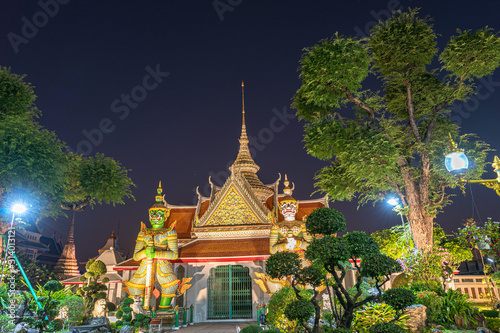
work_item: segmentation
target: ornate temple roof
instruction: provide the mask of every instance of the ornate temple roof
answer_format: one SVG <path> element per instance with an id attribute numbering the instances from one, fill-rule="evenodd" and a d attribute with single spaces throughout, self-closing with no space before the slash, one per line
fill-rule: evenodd
<path id="1" fill-rule="evenodd" d="M 244 102 L 243 98 L 241 135 L 239 140 L 240 146 L 236 160 L 230 167 L 231 175 L 220 188 L 209 180 L 211 187 L 211 194 L 207 197 L 201 195 L 198 191 L 198 201 L 196 206 L 177 206 L 165 203 L 170 212 L 166 225 L 170 225 L 176 221 L 176 229 L 178 236 L 179 258 L 172 262 L 194 262 L 247 261 L 263 260 L 270 255 L 269 246 L 269 236 L 272 225 L 270 218 L 279 221 L 284 221 L 279 205 L 281 201 L 291 199 L 292 190 L 286 185 L 285 194 L 278 194 L 278 187 L 281 179 L 281 175 L 273 184 L 266 185 L 260 181 L 256 174 L 259 168 L 251 156 L 248 146 L 249 142 L 246 130 Z M 301 220 L 316 208 L 328 206 L 327 197 L 300 201 L 296 216 L 297 220 Z M 128 270 L 137 269 L 139 263 L 131 258 L 115 266 L 114 270 Z"/>

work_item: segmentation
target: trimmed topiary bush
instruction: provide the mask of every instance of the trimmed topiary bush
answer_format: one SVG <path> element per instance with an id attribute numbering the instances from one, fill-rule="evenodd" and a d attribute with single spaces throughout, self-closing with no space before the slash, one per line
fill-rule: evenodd
<path id="1" fill-rule="evenodd" d="M 297 322 L 289 320 L 284 313 L 285 306 L 296 299 L 295 293 L 291 287 L 285 286 L 280 290 L 272 295 L 270 301 L 269 300 L 268 312 L 266 316 L 266 322 L 269 326 L 274 327 L 284 332 L 291 332 L 297 329 Z"/>
<path id="2" fill-rule="evenodd" d="M 253 324 L 248 326 L 247 326 L 243 328 L 240 332 L 243 333 L 255 333 L 262 332 L 263 330 L 259 325 Z"/>
<path id="3" fill-rule="evenodd" d="M 313 304 L 308 300 L 303 298 L 299 299 L 293 301 L 286 306 L 285 311 L 285 316 L 291 320 L 296 320 L 298 323 L 303 324 L 307 322 L 313 315 L 315 310 Z"/>
<path id="4" fill-rule="evenodd" d="M 405 287 L 409 287 L 410 285 L 411 278 L 407 275 L 403 273 L 401 273 L 395 278 L 392 284 L 392 287 L 395 288 Z"/>
<path id="5" fill-rule="evenodd" d="M 369 329 L 369 333 L 403 333 L 407 332 L 404 329 L 397 325 L 393 323 L 378 323 L 374 325 Z"/>
<path id="6" fill-rule="evenodd" d="M 499 311 L 495 310 L 482 310 L 484 311 L 480 311 L 480 313 L 484 314 L 485 317 L 492 318 L 498 318 L 500 313 Z"/>
<path id="7" fill-rule="evenodd" d="M 280 330 L 276 329 L 268 329 L 261 331 L 261 333 L 283 333 Z"/>
<path id="8" fill-rule="evenodd" d="M 409 306 L 415 304 L 416 298 L 414 292 L 410 290 L 402 288 L 394 288 L 390 289 L 383 293 L 382 300 L 393 308 L 396 312 L 396 316 L 400 317 L 405 309 Z"/>

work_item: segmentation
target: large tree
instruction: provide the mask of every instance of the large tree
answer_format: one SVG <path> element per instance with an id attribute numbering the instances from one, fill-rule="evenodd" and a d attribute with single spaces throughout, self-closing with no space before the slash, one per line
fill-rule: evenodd
<path id="1" fill-rule="evenodd" d="M 36 121 L 41 115 L 35 104 L 36 96 L 30 83 L 25 82 L 24 77 L 11 73 L 9 68 L 0 67 L 0 203 L 4 217 L 8 215 L 8 207 L 18 199 L 30 204 L 30 211 L 37 219 L 49 216 L 55 217 L 61 214 L 61 208 L 80 211 L 88 205 L 105 203 L 109 204 L 124 203 L 124 198 L 132 198 L 131 189 L 134 184 L 128 175 L 128 170 L 112 158 L 99 154 L 92 157 L 86 157 L 69 152 L 67 145 L 58 138 L 55 133 L 44 128 Z M 5 229 L 6 223 L 0 223 L 0 229 Z"/>
<path id="2" fill-rule="evenodd" d="M 305 141 L 308 153 L 320 159 L 331 160 L 331 164 L 318 172 L 316 185 L 334 200 L 358 199 L 361 204 L 386 199 L 388 195 L 397 194 L 404 206 L 404 213 L 409 220 L 414 241 L 418 249 L 432 251 L 433 219 L 451 199 L 445 189 L 457 186 L 457 181 L 444 170 L 443 156 L 449 144 L 449 134 L 465 149 L 475 168 L 466 175 L 471 179 L 483 174 L 488 146 L 471 135 L 459 135 L 459 127 L 448 118 L 454 102 L 465 100 L 474 93 L 473 80 L 492 73 L 499 66 L 500 42 L 498 35 L 486 27 L 475 32 L 458 30 L 456 36 L 452 36 L 443 51 L 438 55 L 436 35 L 428 18 L 419 18 L 417 9 L 407 12 L 394 12 L 391 19 L 374 25 L 369 38 L 358 40 L 337 34 L 305 50 L 301 60 L 300 77 L 302 84 L 295 95 L 293 103 L 301 120 L 305 120 Z M 375 76 L 365 81 L 371 73 Z"/>
<path id="3" fill-rule="evenodd" d="M 68 165 L 68 158 L 64 152 L 65 144 L 52 132 L 41 127 L 36 120 L 41 115 L 34 102 L 36 98 L 32 86 L 24 81 L 24 77 L 11 73 L 10 69 L 0 67 L 0 202 L 3 213 L 8 213 L 7 209 L 14 201 L 23 200 L 31 205 L 30 212 L 40 216 L 56 216 L 60 210 L 60 205 L 64 198 L 65 186 L 65 175 Z"/>

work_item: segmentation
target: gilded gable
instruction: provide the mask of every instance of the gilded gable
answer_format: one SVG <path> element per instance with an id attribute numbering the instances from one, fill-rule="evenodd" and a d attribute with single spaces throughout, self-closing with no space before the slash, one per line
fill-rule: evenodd
<path id="1" fill-rule="evenodd" d="M 205 225 L 206 226 L 229 225 L 252 224 L 257 224 L 260 222 L 243 198 L 238 192 L 234 186 L 232 186 L 226 193 L 213 213 Z"/>

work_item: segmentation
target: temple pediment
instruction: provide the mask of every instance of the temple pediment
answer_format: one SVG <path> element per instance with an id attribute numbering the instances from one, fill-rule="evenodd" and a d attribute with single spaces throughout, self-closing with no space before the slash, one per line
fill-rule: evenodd
<path id="1" fill-rule="evenodd" d="M 211 202 L 207 211 L 202 218 L 195 222 L 195 233 L 197 228 L 203 227 L 236 226 L 263 225 L 268 225 L 267 216 L 269 211 L 249 189 L 251 188 L 243 177 L 233 176 L 227 180 L 223 187 L 217 194 L 214 201 Z"/>

